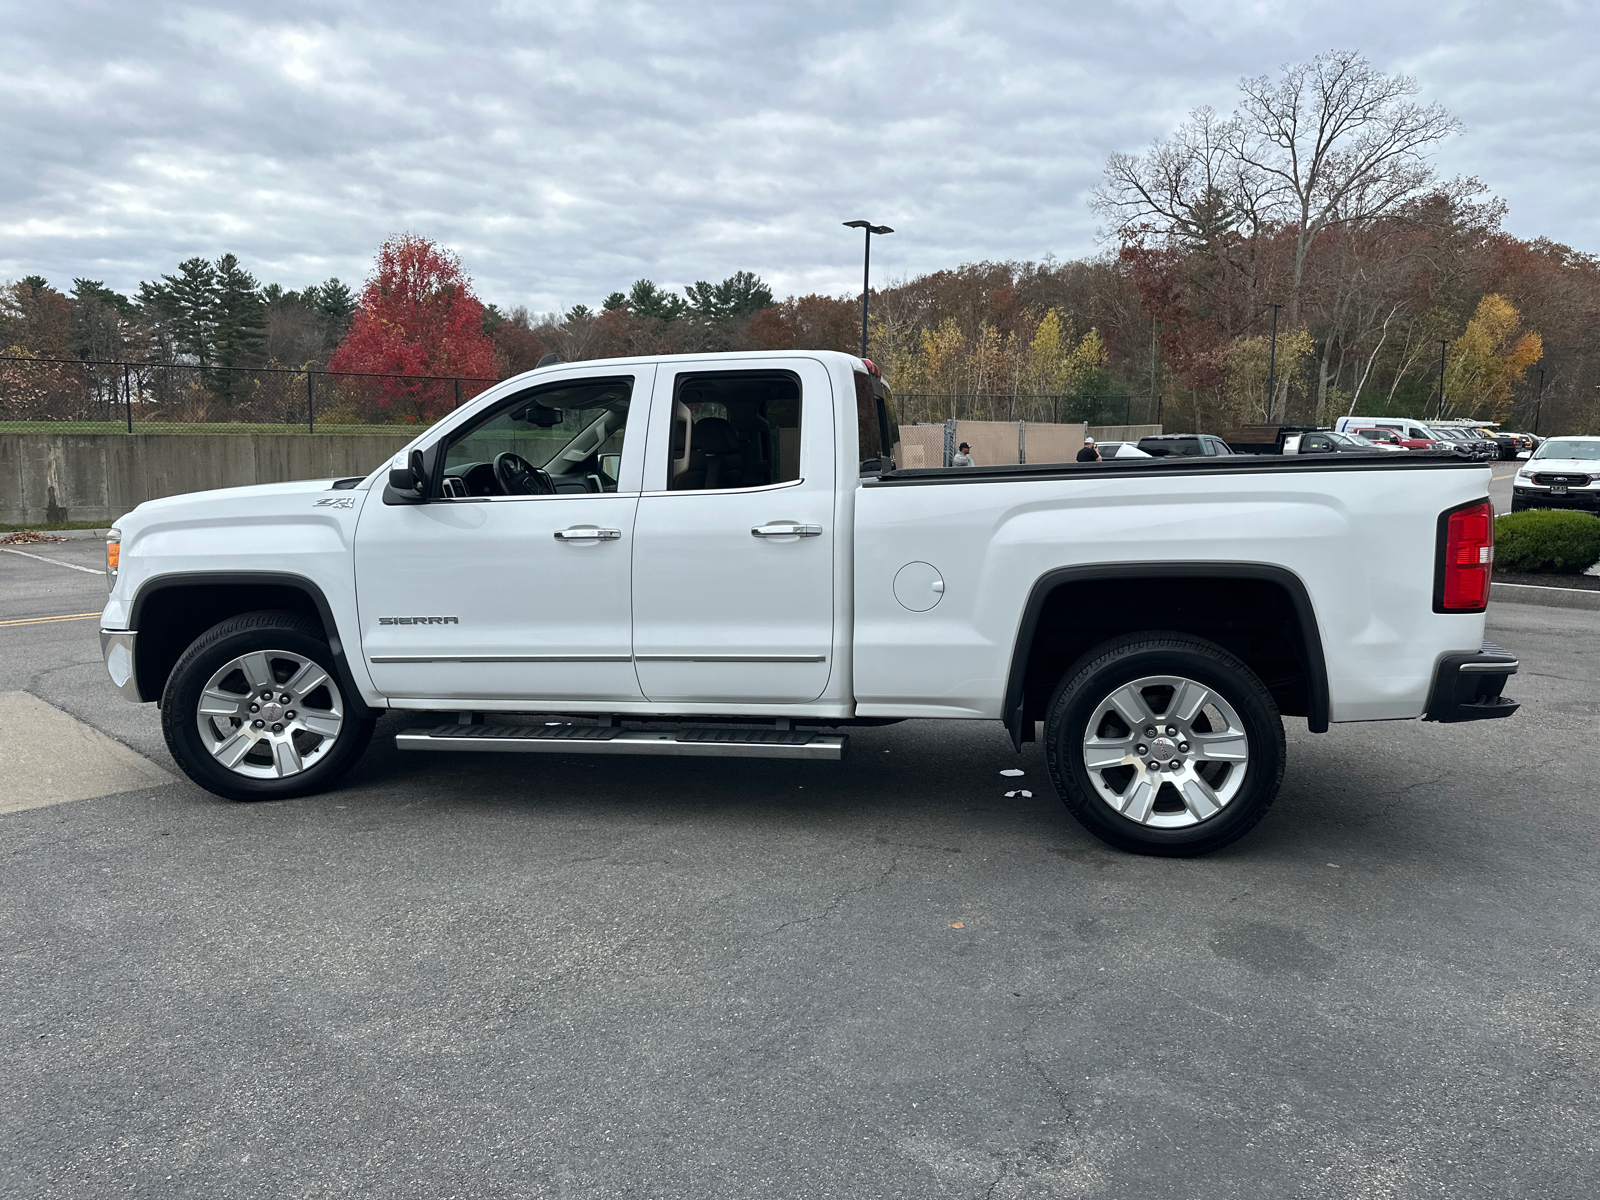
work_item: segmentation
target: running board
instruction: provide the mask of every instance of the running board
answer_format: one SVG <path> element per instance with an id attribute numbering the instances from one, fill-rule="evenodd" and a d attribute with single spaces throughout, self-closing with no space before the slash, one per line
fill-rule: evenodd
<path id="1" fill-rule="evenodd" d="M 807 731 L 760 728 L 695 728 L 667 731 L 628 729 L 617 726 L 507 726 L 447 724 L 428 728 L 413 728 L 396 735 L 396 747 L 401 750 L 436 750 L 482 752 L 525 752 L 570 754 L 657 755 L 795 759 L 839 761 L 847 755 L 848 735 L 826 735 Z"/>

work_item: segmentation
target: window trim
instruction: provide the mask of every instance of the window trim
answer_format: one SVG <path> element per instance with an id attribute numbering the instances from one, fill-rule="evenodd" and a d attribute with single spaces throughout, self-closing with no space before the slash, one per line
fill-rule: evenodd
<path id="1" fill-rule="evenodd" d="M 803 476 L 797 479 L 774 484 L 758 485 L 746 488 L 669 490 L 659 491 L 644 491 L 636 494 L 643 498 L 704 496 L 709 495 L 746 495 L 756 493 L 766 493 L 799 486 L 807 481 Z"/>

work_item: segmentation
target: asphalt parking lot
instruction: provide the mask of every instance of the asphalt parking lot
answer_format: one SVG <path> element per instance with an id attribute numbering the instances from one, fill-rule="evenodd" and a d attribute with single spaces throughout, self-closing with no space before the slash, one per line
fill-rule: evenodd
<path id="1" fill-rule="evenodd" d="M 997 726 L 915 723 L 858 732 L 846 763 L 399 755 L 385 742 L 404 722 L 392 718 L 341 792 L 292 802 L 235 806 L 179 780 L 0 814 L 0 1056 L 0 1193 L 10 1197 L 188 1196 L 579 1197 L 1591 1197 L 1600 1191 L 1600 924 L 1596 786 L 1600 613 L 1498 605 L 1489 635 L 1522 656 L 1516 718 L 1479 725 L 1358 724 L 1313 737 L 1291 720 L 1289 769 L 1274 813 L 1240 844 L 1197 862 L 1145 859 L 1107 851 L 1080 830 L 1053 795 L 1037 745 L 1018 758 Z M 72 754 L 108 754 L 101 736 L 172 775 L 153 708 L 124 705 L 103 678 L 94 619 L 28 621 L 98 611 L 104 597 L 97 542 L 0 553 L 0 688 L 39 729 L 72 728 Z M 13 725 L 0 725 L 0 762 L 33 752 Z"/>

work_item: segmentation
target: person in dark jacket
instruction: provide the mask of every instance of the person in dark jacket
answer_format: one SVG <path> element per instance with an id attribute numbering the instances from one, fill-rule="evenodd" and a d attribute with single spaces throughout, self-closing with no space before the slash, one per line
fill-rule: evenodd
<path id="1" fill-rule="evenodd" d="M 1076 462 L 1097 462 L 1102 460 L 1094 441 L 1093 437 L 1086 437 L 1083 445 L 1076 457 Z"/>

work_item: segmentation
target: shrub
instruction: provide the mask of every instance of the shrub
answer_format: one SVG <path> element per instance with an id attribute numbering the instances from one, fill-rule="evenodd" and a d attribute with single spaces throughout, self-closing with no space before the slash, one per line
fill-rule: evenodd
<path id="1" fill-rule="evenodd" d="M 1505 571 L 1581 574 L 1600 559 L 1600 517 L 1577 511 L 1530 510 L 1497 517 L 1495 528 L 1495 566 Z"/>

